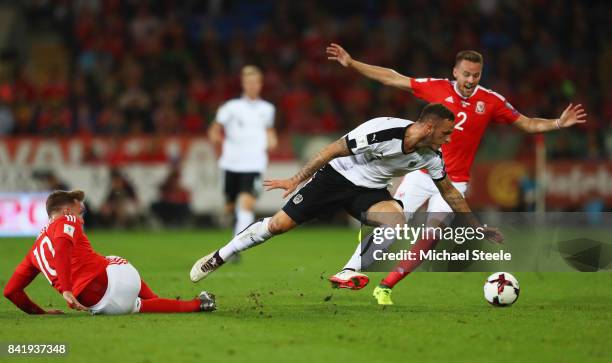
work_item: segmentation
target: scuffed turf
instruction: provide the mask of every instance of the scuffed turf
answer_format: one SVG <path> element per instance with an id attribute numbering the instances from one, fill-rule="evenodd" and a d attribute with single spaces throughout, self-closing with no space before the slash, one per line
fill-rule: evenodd
<path id="1" fill-rule="evenodd" d="M 331 290 L 327 278 L 341 267 L 355 248 L 355 231 L 345 229 L 301 228 L 244 253 L 241 264 L 229 264 L 196 285 L 189 281 L 188 272 L 196 259 L 225 243 L 230 236 L 228 231 L 211 230 L 158 232 L 91 232 L 92 245 L 101 253 L 123 256 L 135 266 L 154 291 L 161 296 L 191 298 L 205 289 L 217 295 L 219 310 L 211 314 L 95 316 L 70 311 L 64 316 L 27 316 L 5 299 L 0 302 L 0 342 L 69 342 L 69 355 L 56 360 L 64 362 L 235 362 L 329 362 L 515 362 L 526 361 L 551 362 L 608 362 L 612 360 L 612 328 L 612 273 L 515 273 L 521 284 L 521 296 L 514 306 L 505 309 L 493 308 L 482 297 L 482 285 L 488 273 L 416 273 L 406 279 L 393 293 L 394 306 L 384 308 L 377 305 L 370 293 L 383 274 L 370 274 L 372 284 L 361 291 Z M 13 270 L 34 241 L 30 239 L 1 239 L 0 244 L 0 283 L 3 288 Z M 40 275 L 26 292 L 41 305 L 66 309 L 61 296 L 49 287 L 45 279 Z"/>

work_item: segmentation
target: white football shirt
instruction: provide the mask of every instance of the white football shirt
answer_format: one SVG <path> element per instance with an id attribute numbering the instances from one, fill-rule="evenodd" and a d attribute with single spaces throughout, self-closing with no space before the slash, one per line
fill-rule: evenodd
<path id="1" fill-rule="evenodd" d="M 267 143 L 267 129 L 274 126 L 275 107 L 270 103 L 261 99 L 252 100 L 245 97 L 229 100 L 217 110 L 216 121 L 224 127 L 225 138 L 223 143 L 222 152 L 219 162 L 220 168 L 234 172 L 264 172 L 268 164 Z"/>
<path id="2" fill-rule="evenodd" d="M 390 182 L 391 178 L 405 175 L 409 172 L 421 169 L 426 169 L 433 180 L 442 180 L 446 175 L 442 154 L 438 151 L 428 147 L 419 148 L 406 154 L 403 149 L 403 139 L 407 128 L 415 122 L 399 118 L 385 117 L 379 117 L 367 121 L 345 135 L 345 139 L 350 150 L 353 155 L 334 159 L 329 163 L 332 167 L 355 185 L 370 188 L 386 188 Z"/>

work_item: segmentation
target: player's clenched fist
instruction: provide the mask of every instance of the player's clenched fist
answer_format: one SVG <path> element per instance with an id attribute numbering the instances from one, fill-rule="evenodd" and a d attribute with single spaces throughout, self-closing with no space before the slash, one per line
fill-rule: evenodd
<path id="1" fill-rule="evenodd" d="M 339 44 L 333 43 L 326 48 L 326 52 L 329 60 L 335 60 L 345 67 L 348 67 L 352 59 L 348 52 L 346 52 Z"/>

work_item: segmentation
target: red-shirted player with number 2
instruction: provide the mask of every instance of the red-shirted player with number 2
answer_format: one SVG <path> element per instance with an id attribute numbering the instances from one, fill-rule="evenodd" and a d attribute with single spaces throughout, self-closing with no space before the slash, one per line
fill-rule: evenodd
<path id="1" fill-rule="evenodd" d="M 168 313 L 211 311 L 215 309 L 214 296 L 204 291 L 197 298 L 185 301 L 160 298 L 141 279 L 137 270 L 124 259 L 116 256 L 103 257 L 95 252 L 83 230 L 84 191 L 56 191 L 51 193 L 46 202 L 46 208 L 50 219 L 48 224 L 44 227 L 32 247 L 18 266 L 4 289 L 4 296 L 27 314 L 62 314 L 58 309 L 44 310 L 31 300 L 24 290 L 38 274 L 42 273 L 54 289 L 60 293 L 72 309 L 89 311 L 93 314 Z"/>
<path id="2" fill-rule="evenodd" d="M 457 54 L 453 70 L 455 80 L 428 78 L 413 78 L 402 75 L 391 69 L 366 64 L 355 60 L 338 44 L 330 44 L 326 50 L 328 59 L 337 61 L 345 67 L 354 69 L 363 75 L 389 86 L 412 92 L 414 96 L 428 102 L 442 103 L 455 114 L 455 129 L 450 142 L 441 146 L 447 173 L 456 188 L 464 195 L 469 181 L 471 167 L 480 141 L 487 127 L 490 122 L 510 124 L 528 133 L 535 133 L 551 131 L 586 122 L 586 114 L 581 105 L 569 105 L 557 119 L 530 118 L 520 114 L 502 95 L 478 85 L 482 75 L 483 59 L 480 53 L 470 50 L 461 51 Z M 394 198 L 402 200 L 405 212 L 415 212 L 425 201 L 429 200 L 427 212 L 451 212 L 450 207 L 441 197 L 436 187 L 427 175 L 419 171 L 415 171 L 406 175 L 396 192 Z M 391 289 L 402 279 L 419 265 L 413 261 L 405 261 L 389 274 L 374 291 L 374 295 L 380 304 L 392 304 L 390 297 Z M 330 278 L 334 285 L 345 288 L 358 289 L 366 285 L 355 286 L 353 282 L 358 274 L 362 282 L 364 275 L 357 272 L 360 268 L 360 247 L 342 271 Z M 412 249 L 429 249 L 435 241 L 420 241 Z"/>

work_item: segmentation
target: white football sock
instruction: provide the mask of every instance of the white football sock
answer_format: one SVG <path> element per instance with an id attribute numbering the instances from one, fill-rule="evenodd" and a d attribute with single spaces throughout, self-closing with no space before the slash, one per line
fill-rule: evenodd
<path id="1" fill-rule="evenodd" d="M 269 232 L 268 227 L 271 218 L 269 217 L 262 220 L 257 221 L 236 236 L 227 244 L 219 250 L 219 256 L 225 261 L 234 254 L 262 243 L 274 236 Z"/>
<path id="2" fill-rule="evenodd" d="M 241 208 L 236 208 L 236 222 L 234 231 L 234 235 L 236 235 L 242 231 L 255 221 L 255 214 L 251 211 L 246 210 Z"/>
<path id="3" fill-rule="evenodd" d="M 351 269 L 355 271 L 361 271 L 361 243 L 358 243 L 357 247 L 354 253 L 346 264 L 343 269 Z"/>
<path id="4" fill-rule="evenodd" d="M 383 236 L 383 242 L 379 244 L 373 243 L 371 240 L 373 235 L 369 234 L 358 244 L 354 253 L 344 267 L 344 269 L 352 269 L 356 271 L 361 271 L 367 268 L 376 261 L 374 258 L 374 252 L 379 250 L 386 251 L 395 241 L 395 236 L 392 238 L 387 238 Z"/>

